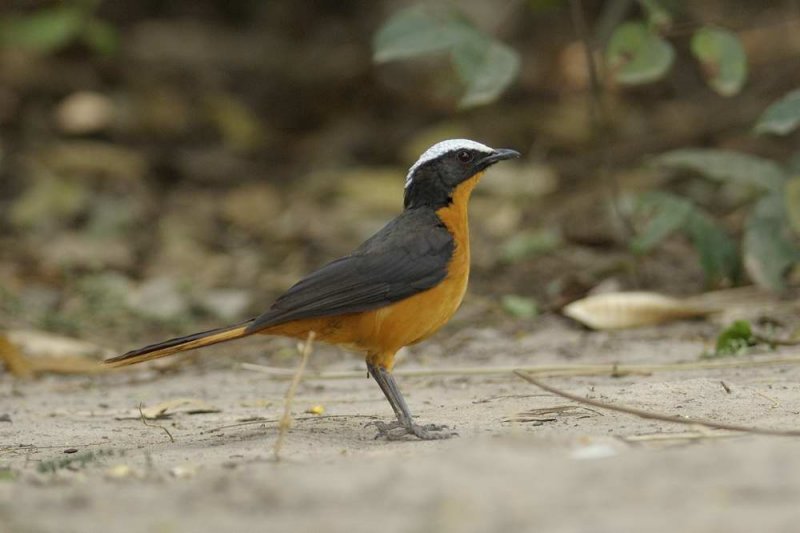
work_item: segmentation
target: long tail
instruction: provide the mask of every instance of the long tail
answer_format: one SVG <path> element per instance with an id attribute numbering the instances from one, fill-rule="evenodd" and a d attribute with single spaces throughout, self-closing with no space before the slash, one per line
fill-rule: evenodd
<path id="1" fill-rule="evenodd" d="M 247 327 L 252 321 L 252 319 L 242 323 L 175 338 L 143 347 L 109 359 L 105 360 L 105 364 L 115 367 L 130 365 L 167 356 L 180 352 L 240 338 L 254 334 L 254 331 L 247 332 Z"/>

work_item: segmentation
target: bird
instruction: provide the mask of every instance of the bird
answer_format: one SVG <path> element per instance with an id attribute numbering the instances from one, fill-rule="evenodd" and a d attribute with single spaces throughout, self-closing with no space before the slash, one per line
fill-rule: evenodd
<path id="1" fill-rule="evenodd" d="M 402 212 L 348 255 L 331 261 L 294 284 L 260 315 L 236 324 L 166 340 L 107 359 L 105 363 L 113 367 L 129 365 L 256 334 L 275 335 L 303 339 L 313 332 L 315 339 L 364 353 L 368 374 L 376 381 L 394 412 L 396 420 L 391 422 L 374 422 L 379 436 L 392 440 L 415 437 L 421 440 L 445 439 L 456 434 L 444 425 L 416 423 L 392 373 L 396 353 L 403 347 L 415 344 L 429 337 L 449 321 L 461 304 L 467 288 L 470 266 L 468 203 L 473 190 L 489 167 L 500 161 L 519 157 L 520 153 L 511 149 L 495 149 L 469 139 L 449 139 L 434 144 L 410 167 L 406 176 Z"/>

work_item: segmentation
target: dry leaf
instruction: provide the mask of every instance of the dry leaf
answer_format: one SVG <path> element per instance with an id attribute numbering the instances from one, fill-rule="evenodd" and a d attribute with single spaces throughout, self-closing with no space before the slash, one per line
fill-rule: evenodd
<path id="1" fill-rule="evenodd" d="M 678 319 L 702 317 L 714 312 L 715 308 L 655 293 L 645 292 L 621 292 L 595 295 L 571 303 L 564 308 L 563 314 L 578 321 L 591 328 L 601 330 L 630 328 L 658 324 Z"/>
<path id="2" fill-rule="evenodd" d="M 34 377 L 34 372 L 26 358 L 22 354 L 15 344 L 10 341 L 6 335 L 0 334 L 0 359 L 4 364 L 5 368 L 14 376 L 18 378 L 28 379 Z"/>
<path id="3" fill-rule="evenodd" d="M 76 374 L 92 374 L 106 371 L 96 360 L 98 355 L 107 354 L 108 352 L 91 343 L 71 338 L 33 330 L 14 330 L 0 336 L 0 359 L 13 376 L 24 378 L 29 378 L 41 373 Z"/>
<path id="4" fill-rule="evenodd" d="M 24 353 L 29 356 L 40 357 L 86 357 L 91 356 L 99 359 L 113 354 L 111 350 L 104 349 L 93 343 L 73 338 L 35 330 L 11 330 L 6 333 L 9 340 L 13 343 Z"/>

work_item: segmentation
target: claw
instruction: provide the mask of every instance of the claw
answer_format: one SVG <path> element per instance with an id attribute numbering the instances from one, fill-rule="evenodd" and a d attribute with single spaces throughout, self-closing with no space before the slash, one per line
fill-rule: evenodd
<path id="1" fill-rule="evenodd" d="M 376 421 L 366 425 L 374 425 L 379 430 L 375 438 L 383 437 L 389 440 L 399 440 L 408 435 L 412 435 L 422 440 L 433 440 L 446 439 L 458 435 L 454 432 L 443 432 L 449 427 L 442 425 L 430 424 L 422 426 L 414 423 L 409 409 L 390 371 L 385 368 L 368 363 L 368 372 L 376 380 L 393 409 L 397 417 L 396 421 L 388 423 Z"/>
<path id="2" fill-rule="evenodd" d="M 445 425 L 430 424 L 424 425 L 413 424 L 413 422 L 405 424 L 399 421 L 387 423 L 379 421 L 375 421 L 366 425 L 374 425 L 378 431 L 374 439 L 383 438 L 390 440 L 403 440 L 404 437 L 411 435 L 421 440 L 441 440 L 450 438 L 459 435 L 455 432 L 444 432 L 449 428 Z"/>

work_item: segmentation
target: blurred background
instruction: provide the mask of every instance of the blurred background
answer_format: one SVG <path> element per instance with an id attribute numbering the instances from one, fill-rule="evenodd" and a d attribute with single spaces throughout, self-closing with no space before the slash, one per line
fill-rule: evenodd
<path id="1" fill-rule="evenodd" d="M 560 0 L 431 2 L 363 1 L 262 2 L 258 1 L 5 0 L 0 6 L 0 326 L 54 332 L 120 351 L 168 335 L 236 321 L 258 313 L 302 275 L 353 248 L 401 210 L 405 171 L 426 147 L 444 138 L 463 137 L 523 152 L 523 159 L 493 168 L 471 201 L 473 272 L 469 295 L 452 328 L 480 321 L 507 329 L 541 327 L 531 321 L 597 289 L 644 289 L 679 295 L 755 283 L 781 293 L 796 280 L 796 232 L 800 219 L 798 137 L 800 70 L 800 4 L 794 1 Z"/>

